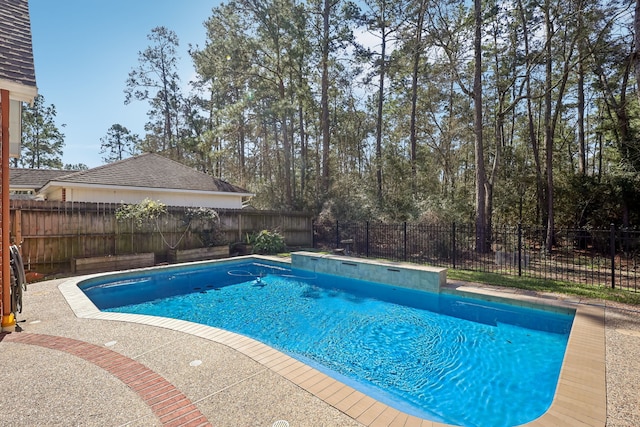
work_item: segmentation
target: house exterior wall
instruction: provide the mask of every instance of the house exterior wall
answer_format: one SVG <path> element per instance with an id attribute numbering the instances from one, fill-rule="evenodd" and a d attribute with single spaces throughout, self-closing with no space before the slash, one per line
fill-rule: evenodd
<path id="1" fill-rule="evenodd" d="M 187 192 L 140 190 L 136 190 L 97 188 L 78 188 L 66 187 L 64 192 L 59 187 L 46 194 L 47 200 L 54 201 L 107 203 L 126 203 L 131 204 L 140 202 L 146 198 L 159 201 L 169 206 L 206 207 L 224 209 L 242 209 L 242 196 L 231 193 L 226 194 Z"/>

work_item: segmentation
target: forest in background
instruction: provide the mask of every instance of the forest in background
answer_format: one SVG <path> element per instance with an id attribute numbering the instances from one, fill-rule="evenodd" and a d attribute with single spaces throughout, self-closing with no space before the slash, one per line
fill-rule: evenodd
<path id="1" fill-rule="evenodd" d="M 237 0 L 213 7 L 211 17 L 203 17 L 208 36 L 204 46 L 189 46 L 197 77 L 187 93 L 177 70 L 178 35 L 166 27 L 155 27 L 148 36 L 149 46 L 141 52 L 125 83 L 125 102 L 148 102 L 149 108 L 145 136 L 132 135 L 123 124 L 114 124 L 102 141 L 105 163 L 143 152 L 157 152 L 257 193 L 251 203 L 258 208 L 308 211 L 326 220 L 410 221 L 433 224 L 476 223 L 477 242 L 489 242 L 484 234 L 495 224 L 523 223 L 547 227 L 549 249 L 556 227 L 633 227 L 640 224 L 640 130 L 636 73 L 640 73 L 634 27 L 636 4 L 627 1 L 541 0 L 479 1 L 472 3 L 426 0 L 371 0 L 354 3 L 342 0 Z M 45 153 L 37 120 L 46 117 L 36 104 L 24 109 L 23 167 L 63 167 L 45 162 L 56 156 Z"/>

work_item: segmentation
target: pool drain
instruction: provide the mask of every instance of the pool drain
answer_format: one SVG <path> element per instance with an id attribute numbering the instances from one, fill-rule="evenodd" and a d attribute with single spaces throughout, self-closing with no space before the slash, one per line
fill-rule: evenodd
<path id="1" fill-rule="evenodd" d="M 288 421 L 283 420 L 279 420 L 275 422 L 274 422 L 272 426 L 273 427 L 289 427 L 289 425 Z"/>

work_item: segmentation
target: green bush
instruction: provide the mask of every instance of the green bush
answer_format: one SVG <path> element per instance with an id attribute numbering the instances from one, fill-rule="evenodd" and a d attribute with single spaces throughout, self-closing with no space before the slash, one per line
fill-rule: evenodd
<path id="1" fill-rule="evenodd" d="M 165 244 L 171 249 L 175 249 L 180 243 L 195 222 L 199 222 L 199 239 L 205 247 L 226 244 L 220 224 L 220 219 L 218 213 L 213 208 L 195 207 L 187 207 L 182 215 L 175 208 L 171 213 L 164 203 L 147 198 L 136 204 L 122 204 L 115 212 L 116 219 L 120 222 L 129 222 L 138 229 L 146 227 L 153 227 L 153 231 L 157 231 L 161 236 Z M 182 234 L 175 242 L 170 242 L 165 239 L 162 228 L 160 224 L 162 219 L 167 220 L 174 218 L 182 222 L 183 227 Z"/>
<path id="2" fill-rule="evenodd" d="M 137 228 L 141 228 L 147 224 L 154 224 L 162 216 L 167 215 L 167 208 L 164 203 L 146 198 L 142 202 L 135 204 L 124 204 L 117 209 L 115 213 L 117 220 L 122 222 L 131 221 Z"/>
<path id="3" fill-rule="evenodd" d="M 253 249 L 254 253 L 267 254 L 276 254 L 285 250 L 285 244 L 283 236 L 276 231 L 262 230 L 254 236 Z"/>

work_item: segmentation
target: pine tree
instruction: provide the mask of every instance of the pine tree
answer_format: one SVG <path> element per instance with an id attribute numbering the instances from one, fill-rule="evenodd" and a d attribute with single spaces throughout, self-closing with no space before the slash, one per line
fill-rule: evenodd
<path id="1" fill-rule="evenodd" d="M 121 160 L 127 157 L 132 156 L 137 154 L 137 146 L 139 142 L 139 138 L 128 129 L 120 124 L 113 124 L 108 130 L 106 136 L 100 139 L 101 143 L 101 148 L 100 153 L 106 155 L 101 158 L 105 163 L 109 163 Z"/>
<path id="2" fill-rule="evenodd" d="M 57 112 L 54 104 L 46 106 L 44 96 L 38 95 L 31 106 L 27 105 L 22 109 L 22 136 L 21 157 L 14 162 L 15 166 L 38 169 L 59 169 L 63 167 L 62 158 L 65 136 L 58 128 L 55 122 Z M 65 127 L 63 123 L 60 127 Z"/>

